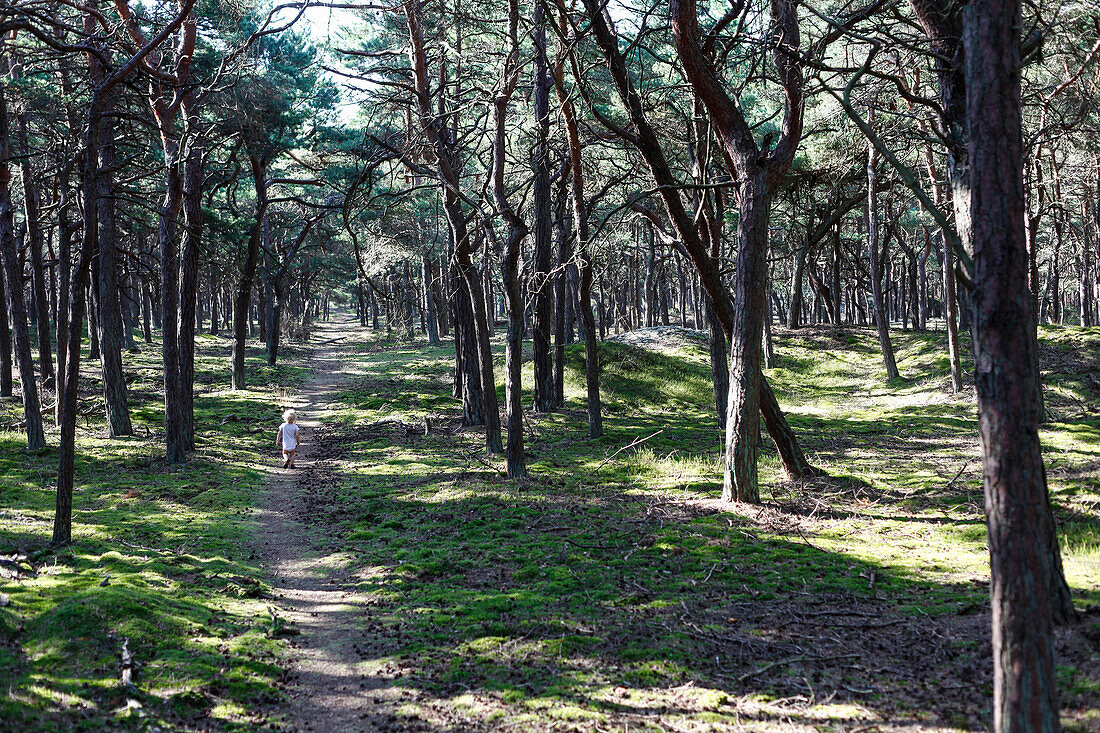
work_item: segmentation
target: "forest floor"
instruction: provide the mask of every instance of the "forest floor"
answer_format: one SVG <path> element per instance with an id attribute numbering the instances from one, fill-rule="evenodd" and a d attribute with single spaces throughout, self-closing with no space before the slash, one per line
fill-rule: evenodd
<path id="1" fill-rule="evenodd" d="M 980 730 L 988 727 L 991 702 L 988 578 L 973 393 L 949 394 L 941 333 L 894 333 L 902 379 L 886 384 L 871 330 L 818 328 L 777 332 L 777 356 L 769 376 L 809 456 L 831 478 L 801 485 L 787 482 L 769 444 L 761 456 L 762 506 L 730 505 L 717 501 L 720 456 L 705 349 L 688 338 L 636 339 L 602 345 L 606 436 L 588 440 L 583 405 L 583 349 L 569 349 L 565 408 L 550 415 L 527 414 L 530 480 L 509 482 L 500 457 L 484 455 L 479 429 L 461 427 L 459 404 L 450 396 L 451 349 L 389 340 L 351 324 L 322 324 L 309 345 L 289 345 L 275 370 L 250 352 L 251 389 L 234 393 L 227 388 L 228 341 L 204 336 L 199 346 L 198 454 L 184 466 L 167 466 L 159 456 L 156 348 L 126 358 L 138 436 L 110 440 L 97 412 L 81 425 L 75 544 L 55 554 L 47 548 L 56 451 L 29 457 L 18 431 L 0 432 L 0 685 L 0 729 L 23 730 L 518 730 Z M 1057 632 L 1058 678 L 1067 729 L 1100 729 L 1100 330 L 1043 329 L 1042 355 L 1050 418 L 1042 434 L 1068 577 L 1082 620 Z M 272 443 L 282 406 L 298 407 L 305 441 L 299 469 L 283 471 Z M 139 663 L 131 687 L 119 682 L 123 646 Z M 95 369 L 89 366 L 87 404 L 96 405 Z"/>

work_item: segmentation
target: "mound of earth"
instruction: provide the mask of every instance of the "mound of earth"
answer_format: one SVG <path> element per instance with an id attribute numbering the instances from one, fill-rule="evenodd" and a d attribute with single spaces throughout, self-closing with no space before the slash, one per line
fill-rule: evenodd
<path id="1" fill-rule="evenodd" d="M 690 346 L 706 348 L 708 339 L 707 331 L 688 329 L 677 326 L 658 326 L 642 328 L 608 337 L 608 342 L 625 344 L 658 351 L 668 351 Z"/>

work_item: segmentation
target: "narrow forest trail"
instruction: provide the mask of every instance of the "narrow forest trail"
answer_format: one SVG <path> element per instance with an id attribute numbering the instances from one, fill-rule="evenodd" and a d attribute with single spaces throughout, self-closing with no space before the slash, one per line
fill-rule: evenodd
<path id="1" fill-rule="evenodd" d="M 338 348 L 357 337 L 355 322 L 337 321 L 318 325 L 311 365 L 313 373 L 304 387 L 285 397 L 283 407 L 294 407 L 299 416 L 302 444 L 297 453 L 295 469 L 282 469 L 276 448 L 272 447 L 272 465 L 258 518 L 258 547 L 275 596 L 276 633 L 293 634 L 290 681 L 283 716 L 293 731 L 383 731 L 385 700 L 389 695 L 388 681 L 363 672 L 358 647 L 364 640 L 363 619 L 367 599 L 340 573 L 333 546 L 315 524 L 309 523 L 304 488 L 322 472 L 334 472 L 339 467 L 318 458 L 325 454 L 321 427 L 333 402 L 332 396 L 348 379 L 347 367 L 338 357 Z"/>

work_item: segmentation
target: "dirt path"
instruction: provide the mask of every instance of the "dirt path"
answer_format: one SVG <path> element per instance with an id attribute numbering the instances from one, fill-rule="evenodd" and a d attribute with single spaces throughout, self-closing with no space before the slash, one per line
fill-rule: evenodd
<path id="1" fill-rule="evenodd" d="M 275 593 L 275 611 L 297 635 L 291 639 L 294 654 L 284 716 L 293 731 L 385 731 L 385 703 L 393 694 L 386 680 L 366 673 L 357 646 L 363 642 L 367 599 L 341 576 L 339 558 L 328 554 L 322 531 L 306 521 L 303 485 L 319 467 L 312 455 L 323 455 L 322 445 L 316 441 L 333 393 L 348 377 L 337 354 L 338 343 L 317 346 L 310 364 L 315 372 L 303 388 L 285 400 L 298 411 L 303 443 L 298 450 L 295 469 L 282 469 L 273 447 L 267 487 L 259 514 L 258 541 L 263 563 Z M 355 337 L 354 324 L 324 324 L 314 342 Z"/>

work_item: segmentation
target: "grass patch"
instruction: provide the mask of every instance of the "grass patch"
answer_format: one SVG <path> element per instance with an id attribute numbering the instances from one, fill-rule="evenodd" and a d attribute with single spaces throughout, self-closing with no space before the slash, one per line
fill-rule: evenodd
<path id="1" fill-rule="evenodd" d="M 135 432 L 132 437 L 109 439 L 102 416 L 97 364 L 85 362 L 80 400 L 94 416 L 78 424 L 73 545 L 54 551 L 49 549 L 57 461 L 56 448 L 29 455 L 24 436 L 11 430 L 0 434 L 0 553 L 24 559 L 0 588 L 7 606 L 0 608 L 0 680 L 11 693 L 0 699 L 0 719 L 5 730 L 197 729 L 250 730 L 266 724 L 284 677 L 283 647 L 267 638 L 262 612 L 271 595 L 249 545 L 252 508 L 263 480 L 259 465 L 268 455 L 284 391 L 308 377 L 304 347 L 284 345 L 284 363 L 270 368 L 255 345 L 248 350 L 249 390 L 228 390 L 229 340 L 200 335 L 197 346 L 195 415 L 197 452 L 183 465 L 173 466 L 163 462 L 163 416 L 159 350 L 153 344 L 123 355 Z M 121 682 L 123 644 L 136 661 L 132 687 Z M 2 408 L 12 415 L 18 406 L 9 402 Z M 55 430 L 47 438 L 56 446 Z"/>

